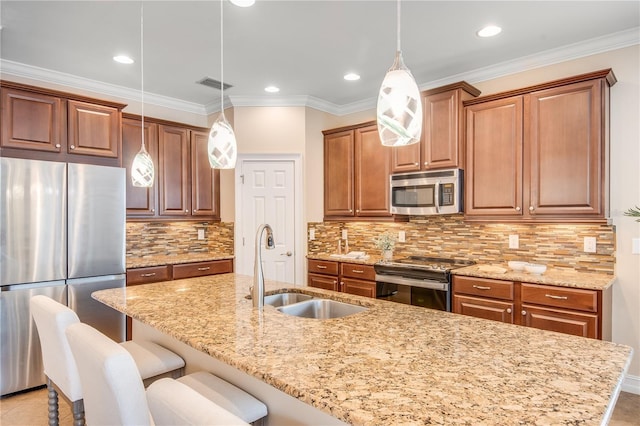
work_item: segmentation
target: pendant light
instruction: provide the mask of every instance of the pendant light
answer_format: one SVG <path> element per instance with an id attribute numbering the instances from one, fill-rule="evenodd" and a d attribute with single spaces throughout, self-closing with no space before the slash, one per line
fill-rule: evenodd
<path id="1" fill-rule="evenodd" d="M 414 144 L 420 141 L 422 129 L 422 106 L 418 87 L 411 73 L 403 62 L 400 39 L 400 0 L 397 0 L 397 49 L 394 63 L 383 80 L 379 93 L 377 104 L 377 121 L 379 134 L 382 144 L 386 146 L 400 146 Z"/>
<path id="2" fill-rule="evenodd" d="M 234 169 L 237 156 L 237 147 L 235 135 L 232 127 L 226 119 L 224 112 L 224 93 L 223 64 L 223 6 L 224 0 L 220 0 L 220 10 L 221 22 L 220 26 L 221 60 L 221 89 L 221 110 L 219 116 L 213 124 L 210 131 L 208 139 L 208 146 L 207 148 L 209 161 L 212 168 L 223 169 Z"/>
<path id="3" fill-rule="evenodd" d="M 134 158 L 131 167 L 131 173 L 132 185 L 136 187 L 152 187 L 154 179 L 154 165 L 150 154 L 146 151 L 145 144 L 144 108 L 144 73 L 143 32 L 144 28 L 143 19 L 143 3 L 141 3 L 141 17 L 140 21 L 141 29 L 141 45 L 140 49 L 141 55 L 141 148 Z"/>

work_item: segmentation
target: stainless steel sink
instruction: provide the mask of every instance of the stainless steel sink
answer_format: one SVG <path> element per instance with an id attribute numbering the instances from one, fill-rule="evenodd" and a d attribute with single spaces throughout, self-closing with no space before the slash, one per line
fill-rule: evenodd
<path id="1" fill-rule="evenodd" d="M 312 299 L 314 297 L 309 295 L 298 293 L 278 293 L 280 294 L 266 295 L 264 298 L 264 305 L 270 305 L 275 307 L 279 307 L 296 303 Z"/>
<path id="2" fill-rule="evenodd" d="M 305 301 L 275 308 L 284 314 L 289 315 L 307 318 L 322 319 L 326 319 L 339 318 L 361 312 L 368 308 L 360 306 L 336 301 L 327 299 L 312 299 Z"/>

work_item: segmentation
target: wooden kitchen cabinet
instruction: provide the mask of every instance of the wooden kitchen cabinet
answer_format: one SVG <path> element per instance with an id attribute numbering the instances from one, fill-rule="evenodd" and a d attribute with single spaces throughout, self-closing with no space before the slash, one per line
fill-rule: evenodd
<path id="1" fill-rule="evenodd" d="M 359 220 L 392 218 L 389 209 L 390 202 L 389 177 L 391 170 L 391 150 L 380 143 L 375 121 L 358 125 L 324 131 L 324 210 L 325 220 Z"/>
<path id="2" fill-rule="evenodd" d="M 183 279 L 216 274 L 229 273 L 233 272 L 233 261 L 230 259 L 226 260 L 221 260 L 190 263 L 173 265 L 172 270 L 172 279 Z"/>
<path id="3" fill-rule="evenodd" d="M 465 101 L 466 124 L 467 160 L 465 175 L 465 220 L 548 222 L 604 222 L 608 213 L 608 119 L 609 87 L 617 82 L 611 70 L 604 70 L 513 91 Z"/>
<path id="4" fill-rule="evenodd" d="M 140 149 L 141 121 L 139 117 L 126 114 L 123 124 L 123 156 L 127 173 L 127 217 L 131 220 L 147 220 L 151 218 L 159 220 L 220 220 L 220 171 L 210 167 L 207 154 L 208 134 L 204 129 L 194 128 L 175 123 L 145 117 L 145 144 L 155 164 L 155 185 L 151 188 L 135 188 L 130 182 L 130 167 L 134 157 Z"/>
<path id="5" fill-rule="evenodd" d="M 464 146 L 464 118 L 463 101 L 471 99 L 479 95 L 479 90 L 465 82 L 460 82 L 422 92 L 421 97 L 423 113 L 423 129 L 420 143 L 401 147 L 392 147 L 392 172 L 396 173 L 447 168 L 464 168 L 465 151 Z"/>
<path id="6" fill-rule="evenodd" d="M 125 105 L 11 82 L 0 81 L 0 93 L 2 108 L 2 130 L 0 134 L 0 147 L 3 156 L 51 161 L 84 163 L 120 167 L 122 160 L 121 156 L 122 110 Z"/>
<path id="7" fill-rule="evenodd" d="M 375 271 L 373 266 L 369 265 L 309 259 L 308 262 L 308 286 L 374 298 L 376 297 L 376 292 Z"/>
<path id="8" fill-rule="evenodd" d="M 551 331 L 604 340 L 611 340 L 611 287 L 605 290 L 580 289 L 528 283 L 507 281 L 461 276 L 455 275 L 453 279 L 453 312 L 491 320 L 506 322 Z"/>
<path id="9" fill-rule="evenodd" d="M 122 139 L 123 166 L 126 170 L 126 213 L 128 217 L 137 216 L 151 216 L 155 215 L 158 183 L 158 174 L 156 168 L 155 173 L 153 186 L 149 188 L 133 186 L 131 178 L 131 167 L 135 156 L 140 150 L 142 133 L 141 129 L 143 121 L 130 118 L 123 118 Z M 157 124 L 145 121 L 144 128 L 145 126 L 144 135 L 146 149 L 153 161 L 154 167 L 158 167 L 158 149 Z"/>
<path id="10" fill-rule="evenodd" d="M 155 282 L 171 280 L 171 265 L 163 265 L 161 266 L 145 267 L 128 269 L 126 273 L 126 285 L 128 286 L 152 283 Z"/>

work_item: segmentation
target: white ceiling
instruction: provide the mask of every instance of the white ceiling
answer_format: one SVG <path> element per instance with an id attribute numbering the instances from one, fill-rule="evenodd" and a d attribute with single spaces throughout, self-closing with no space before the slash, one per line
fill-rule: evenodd
<path id="1" fill-rule="evenodd" d="M 225 93 L 234 105 L 287 105 L 301 103 L 338 113 L 373 107 L 384 75 L 393 62 L 396 42 L 396 2 L 388 0 L 368 1 L 290 1 L 258 0 L 252 8 L 241 8 L 224 2 L 224 80 L 234 86 Z M 521 66 L 534 66 L 536 57 L 554 58 L 553 52 L 590 53 L 588 46 L 604 50 L 639 43 L 640 1 L 419 1 L 403 0 L 402 5 L 402 48 L 405 61 L 422 89 L 468 77 L 482 80 L 482 70 L 499 70 L 498 66 L 516 62 Z M 134 99 L 140 97 L 140 1 L 13 1 L 1 0 L 0 5 L 1 38 L 0 65 L 5 77 L 19 75 Z M 182 109 L 206 112 L 219 111 L 220 91 L 196 84 L 205 75 L 220 80 L 220 3 L 216 1 L 144 1 L 144 77 L 145 95 L 148 102 L 180 105 Z M 503 27 L 503 32 L 495 38 L 481 39 L 474 33 L 488 23 Z M 118 53 L 128 53 L 137 63 L 128 66 L 115 63 L 111 58 Z M 347 82 L 341 77 L 348 72 L 358 72 L 362 77 L 358 82 Z M 264 92 L 264 87 L 274 84 L 282 89 L 275 95 Z"/>

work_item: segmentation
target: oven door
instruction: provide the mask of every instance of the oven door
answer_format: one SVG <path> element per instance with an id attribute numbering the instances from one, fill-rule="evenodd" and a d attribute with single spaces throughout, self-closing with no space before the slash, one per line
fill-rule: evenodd
<path id="1" fill-rule="evenodd" d="M 451 307 L 450 286 L 448 282 L 443 282 L 432 280 L 420 280 L 392 275 L 376 274 L 376 281 L 377 286 L 376 293 L 378 299 L 393 301 L 395 302 L 445 311 L 451 311 Z"/>

